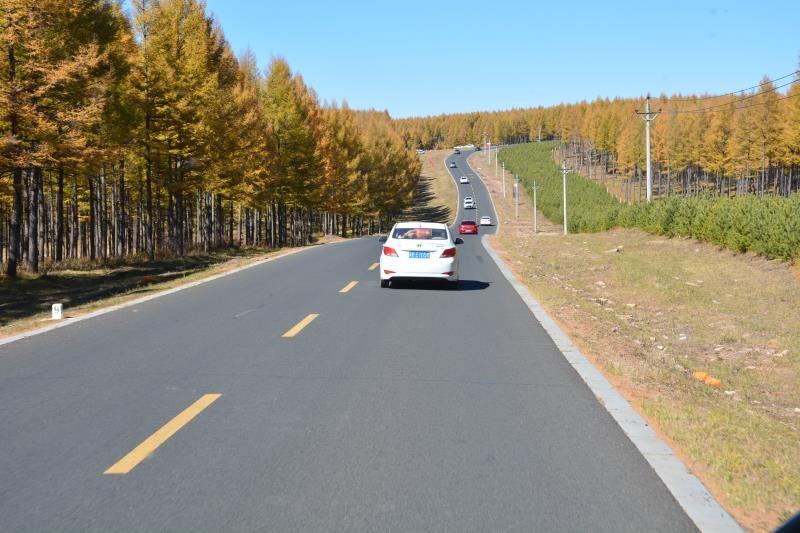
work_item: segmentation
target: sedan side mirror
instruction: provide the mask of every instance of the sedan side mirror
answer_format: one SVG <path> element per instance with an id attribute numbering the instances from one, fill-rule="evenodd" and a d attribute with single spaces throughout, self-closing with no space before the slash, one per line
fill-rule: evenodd
<path id="1" fill-rule="evenodd" d="M 454 244 L 459 245 L 464 243 L 464 241 L 460 238 L 455 238 L 454 240 Z"/>
<path id="2" fill-rule="evenodd" d="M 379 238 L 379 242 L 382 243 L 388 242 L 387 241 L 388 237 L 386 236 L 382 236 Z"/>

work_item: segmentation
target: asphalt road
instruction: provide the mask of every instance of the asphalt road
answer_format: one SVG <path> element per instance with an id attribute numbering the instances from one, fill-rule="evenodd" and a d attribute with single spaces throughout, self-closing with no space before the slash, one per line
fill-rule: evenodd
<path id="1" fill-rule="evenodd" d="M 683 531 L 695 529 L 655 474 L 566 361 L 485 252 L 478 237 L 467 236 L 461 247 L 461 290 L 448 292 L 435 285 L 404 284 L 392 289 L 379 289 L 378 272 L 368 270 L 380 253 L 376 237 L 315 248 L 196 287 L 0 347 L 0 530 L 5 531 L 573 531 Z M 467 169 L 465 155 L 458 157 L 456 175 L 469 175 L 472 184 L 458 186 L 477 199 L 479 213 L 495 217 L 484 186 Z M 156 431 L 207 394 L 222 394 L 190 419 L 171 423 L 172 432 Z M 160 436 L 161 446 L 134 455 L 127 474 L 103 474 L 130 452 Z M 281 336 L 312 312 L 319 315 L 289 339 Z"/>

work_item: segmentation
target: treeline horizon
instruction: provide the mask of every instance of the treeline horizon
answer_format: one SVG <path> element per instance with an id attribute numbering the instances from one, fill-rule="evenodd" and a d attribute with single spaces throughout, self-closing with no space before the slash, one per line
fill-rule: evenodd
<path id="1" fill-rule="evenodd" d="M 110 257 L 175 255 L 235 246 L 295 246 L 309 243 L 313 234 L 357 234 L 378 229 L 407 206 L 416 187 L 421 166 L 418 157 L 405 144 L 387 112 L 351 110 L 347 104 L 321 104 L 313 89 L 281 58 L 273 58 L 266 72 L 259 71 L 252 51 L 234 55 L 220 25 L 207 13 L 203 0 L 133 0 L 131 15 L 113 0 L 0 0 L 0 39 L 3 49 L 0 73 L 0 257 L 8 277 L 15 278 L 21 264 L 30 272 L 71 260 L 104 261 Z"/>
<path id="2" fill-rule="evenodd" d="M 800 79 L 796 71 L 791 80 L 777 85 L 766 77 L 755 89 L 724 95 L 662 95 L 651 98 L 652 110 L 662 112 L 651 124 L 651 143 L 654 174 L 672 178 L 702 192 L 704 187 L 694 187 L 700 177 L 719 183 L 737 182 L 736 192 L 745 193 L 788 195 L 798 190 L 800 182 Z M 645 125 L 639 113 L 645 109 L 645 97 L 625 98 L 620 97 L 500 111 L 448 114 L 394 120 L 408 146 L 416 148 L 441 148 L 470 143 L 481 145 L 488 139 L 494 144 L 509 144 L 532 141 L 558 139 L 578 149 L 582 159 L 591 158 L 592 164 L 603 166 L 605 172 L 641 177 L 645 164 Z"/>

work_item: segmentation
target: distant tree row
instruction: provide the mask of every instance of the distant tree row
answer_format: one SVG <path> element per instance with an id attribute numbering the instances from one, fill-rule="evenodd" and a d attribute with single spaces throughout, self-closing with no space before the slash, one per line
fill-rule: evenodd
<path id="1" fill-rule="evenodd" d="M 661 96 L 652 100 L 653 110 L 663 109 L 663 113 L 652 123 L 652 154 L 656 172 L 672 176 L 687 175 L 691 185 L 693 177 L 701 176 L 740 180 L 739 192 L 769 192 L 786 195 L 797 190 L 800 179 L 800 81 L 795 80 L 784 95 L 771 80 L 765 79 L 756 90 L 724 96 Z M 469 142 L 480 144 L 488 138 L 493 144 L 524 142 L 557 138 L 577 148 L 581 158 L 591 157 L 608 171 L 638 175 L 645 164 L 644 121 L 635 113 L 644 109 L 644 99 L 615 98 L 545 107 L 493 112 L 444 115 L 396 120 L 397 126 L 408 146 L 426 148 L 447 147 Z"/>
<path id="2" fill-rule="evenodd" d="M 411 198 L 421 169 L 417 156 L 407 148 L 387 113 L 353 111 L 344 105 L 325 105 L 283 59 L 274 59 L 264 76 L 249 51 L 237 57 L 201 0 L 133 0 L 131 17 L 114 0 L 0 0 L 0 246 L 6 276 L 15 277 L 20 263 L 35 273 L 42 263 L 79 259 L 102 260 L 136 254 L 149 257 L 234 246 L 290 246 L 308 243 L 313 233 L 362 233 L 400 212 Z"/>

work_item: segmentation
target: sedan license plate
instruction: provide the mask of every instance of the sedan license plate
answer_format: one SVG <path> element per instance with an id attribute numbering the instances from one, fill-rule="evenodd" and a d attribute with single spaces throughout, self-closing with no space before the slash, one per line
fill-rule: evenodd
<path id="1" fill-rule="evenodd" d="M 426 251 L 410 251 L 409 254 L 409 258 L 416 259 L 428 259 L 430 256 L 430 252 Z"/>

